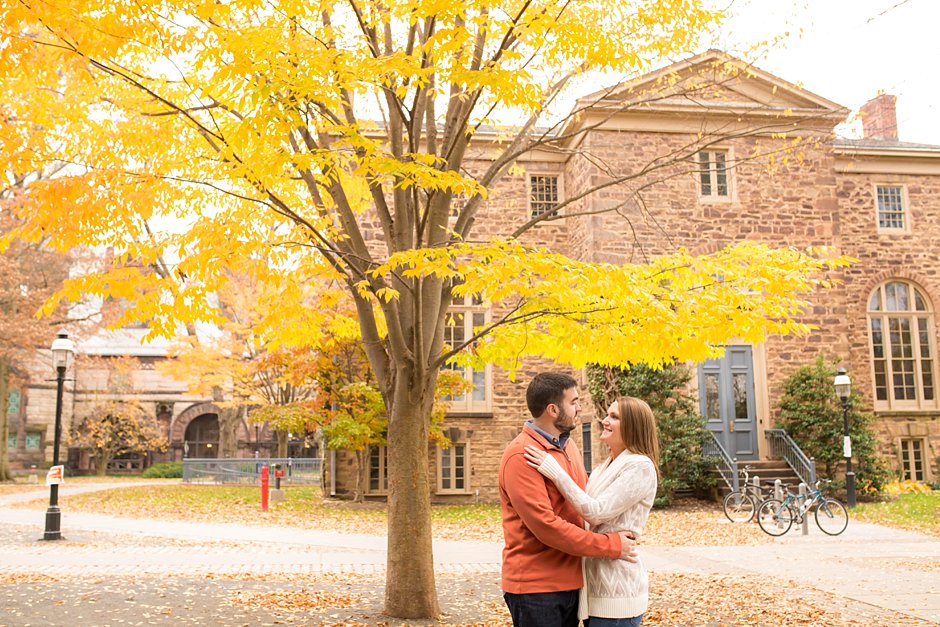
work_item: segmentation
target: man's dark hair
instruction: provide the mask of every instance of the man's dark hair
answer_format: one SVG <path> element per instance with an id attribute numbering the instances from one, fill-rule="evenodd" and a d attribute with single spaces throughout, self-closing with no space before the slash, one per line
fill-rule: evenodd
<path id="1" fill-rule="evenodd" d="M 550 372 L 537 374 L 528 385 L 526 396 L 527 407 L 534 418 L 539 418 L 550 404 L 560 405 L 563 400 L 566 391 L 577 386 L 577 381 L 568 374 Z"/>

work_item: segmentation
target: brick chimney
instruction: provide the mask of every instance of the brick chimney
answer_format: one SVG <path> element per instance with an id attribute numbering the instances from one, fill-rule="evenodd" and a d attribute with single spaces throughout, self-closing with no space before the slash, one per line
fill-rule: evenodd
<path id="1" fill-rule="evenodd" d="M 861 107 L 859 112 L 862 119 L 864 139 L 898 139 L 896 108 L 896 96 L 885 94 L 880 94 Z"/>

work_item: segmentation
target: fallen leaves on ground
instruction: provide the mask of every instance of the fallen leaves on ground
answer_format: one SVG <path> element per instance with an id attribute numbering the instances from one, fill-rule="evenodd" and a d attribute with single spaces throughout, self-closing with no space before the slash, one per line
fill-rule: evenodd
<path id="1" fill-rule="evenodd" d="M 344 609 L 353 606 L 361 597 L 357 594 L 339 594 L 327 591 L 303 589 L 299 590 L 277 590 L 269 592 L 253 593 L 238 593 L 233 596 L 232 602 L 252 609 L 262 609 L 298 612 L 307 612 L 317 609 Z"/>
<path id="2" fill-rule="evenodd" d="M 47 575 L 40 573 L 12 573 L 0 575 L 0 585 L 16 585 L 42 583 L 54 583 L 62 581 L 62 578 L 54 576 Z"/>
<path id="3" fill-rule="evenodd" d="M 668 509 L 656 509 L 651 512 L 641 544 L 661 546 L 729 546 L 752 545 L 771 542 L 772 538 L 762 532 L 756 523 L 732 523 L 724 515 L 719 504 L 696 499 L 681 499 Z"/>
<path id="4" fill-rule="evenodd" d="M 849 612 L 846 608 L 846 599 L 790 581 L 768 577 L 730 576 L 650 572 L 650 607 L 643 620 L 643 625 L 715 625 L 738 626 L 763 625 L 825 625 L 829 627 L 852 627 L 876 624 L 907 625 L 929 625 L 929 622 L 860 603 Z"/>
<path id="5" fill-rule="evenodd" d="M 190 485 L 157 485 L 140 488 L 124 488 L 61 497 L 62 507 L 69 511 L 124 516 L 131 512 L 138 518 L 239 524 L 253 526 L 282 526 L 381 536 L 387 533 L 385 504 L 378 502 L 361 503 L 324 499 L 317 490 L 306 488 L 287 489 L 288 500 L 272 504 L 267 512 L 260 511 L 256 488 Z M 668 508 L 653 510 L 641 543 L 662 546 L 751 545 L 773 541 L 753 523 L 732 523 L 725 518 L 718 503 L 693 499 L 681 499 Z M 499 505 L 475 505 L 433 506 L 433 531 L 435 539 L 503 542 Z M 41 509 L 45 504 L 41 500 L 12 506 Z"/>
<path id="6" fill-rule="evenodd" d="M 26 493 L 34 491 L 38 492 L 48 488 L 37 483 L 32 484 L 26 483 L 0 483 L 0 496 L 10 494 Z"/>
<path id="7" fill-rule="evenodd" d="M 925 572 L 940 572 L 940 561 L 918 561 L 904 560 L 895 563 L 900 568 L 906 570 L 913 570 Z"/>

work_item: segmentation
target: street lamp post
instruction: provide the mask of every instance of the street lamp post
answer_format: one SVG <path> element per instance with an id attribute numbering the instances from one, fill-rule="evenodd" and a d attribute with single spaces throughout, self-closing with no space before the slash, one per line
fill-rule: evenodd
<path id="1" fill-rule="evenodd" d="M 59 332 L 51 347 L 53 363 L 56 372 L 57 390 L 55 414 L 53 456 L 53 467 L 59 466 L 64 379 L 74 348 L 73 342 L 69 338 L 65 330 Z M 50 502 L 46 514 L 44 535 L 43 540 L 61 540 L 61 514 L 58 504 L 58 491 L 59 485 L 54 479 L 50 486 Z"/>
<path id="2" fill-rule="evenodd" d="M 850 508 L 856 506 L 855 475 L 852 468 L 852 459 L 851 440 L 849 431 L 848 412 L 848 402 L 851 392 L 851 381 L 844 368 L 839 368 L 837 375 L 834 382 L 836 393 L 840 399 L 842 404 L 843 426 L 844 441 L 843 446 L 846 469 L 846 489 L 847 503 Z"/>

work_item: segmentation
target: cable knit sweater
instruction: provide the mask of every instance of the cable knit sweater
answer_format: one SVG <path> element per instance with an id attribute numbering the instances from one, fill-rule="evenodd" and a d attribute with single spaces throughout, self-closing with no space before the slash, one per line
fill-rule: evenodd
<path id="1" fill-rule="evenodd" d="M 646 456 L 625 451 L 612 460 L 608 460 L 592 472 L 585 490 L 581 489 L 551 456 L 545 456 L 538 470 L 554 482 L 565 497 L 584 518 L 591 531 L 602 533 L 632 530 L 638 539 L 644 530 L 657 489 L 657 474 L 652 461 Z M 602 558 L 584 558 L 585 585 L 582 591 L 578 617 L 631 618 L 644 614 L 648 604 L 648 576 L 641 560 L 636 563 Z"/>

